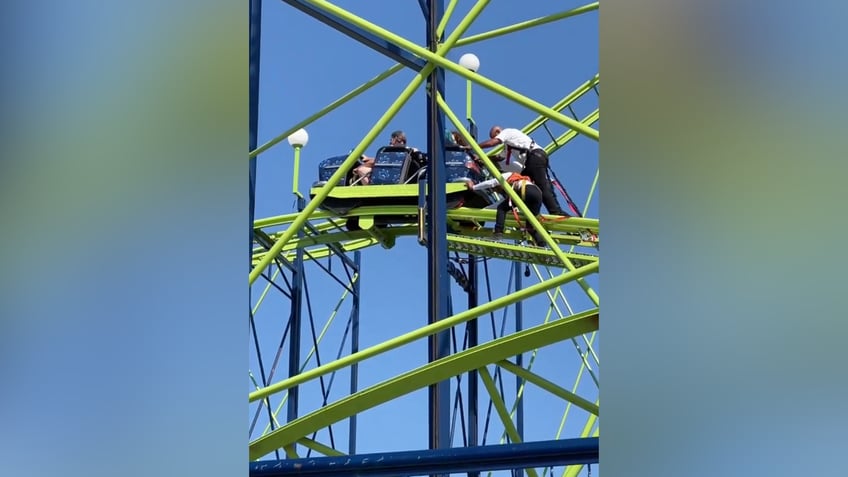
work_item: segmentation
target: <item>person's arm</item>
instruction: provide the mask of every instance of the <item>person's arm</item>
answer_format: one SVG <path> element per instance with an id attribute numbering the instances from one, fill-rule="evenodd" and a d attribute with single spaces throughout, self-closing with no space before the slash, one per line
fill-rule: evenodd
<path id="1" fill-rule="evenodd" d="M 483 149 L 495 146 L 499 144 L 501 144 L 502 140 L 497 137 L 495 137 L 487 140 L 478 144 L 478 146 L 482 149 Z"/>
<path id="2" fill-rule="evenodd" d="M 466 181 L 466 185 L 469 190 L 483 190 L 493 188 L 499 186 L 499 181 L 495 178 L 479 183 L 475 185 L 472 181 L 468 180 Z"/>

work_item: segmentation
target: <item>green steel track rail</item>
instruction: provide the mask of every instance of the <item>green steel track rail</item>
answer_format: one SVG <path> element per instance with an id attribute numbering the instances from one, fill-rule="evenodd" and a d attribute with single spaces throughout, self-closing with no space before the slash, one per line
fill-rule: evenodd
<path id="1" fill-rule="evenodd" d="M 360 391 L 295 420 L 272 432 L 253 441 L 249 448 L 250 460 L 256 460 L 271 452 L 296 442 L 303 437 L 353 415 L 432 384 L 471 370 L 504 360 L 512 356 L 574 337 L 598 329 L 599 315 L 596 309 L 565 319 L 557 320 L 497 339 L 435 361 L 393 378 Z"/>
<path id="2" fill-rule="evenodd" d="M 356 208 L 347 213 L 346 217 L 370 218 L 383 216 L 408 217 L 408 223 L 382 228 L 374 227 L 371 219 L 366 230 L 346 231 L 335 217 L 320 211 L 313 216 L 326 220 L 313 225 L 318 233 L 291 239 L 281 250 L 281 255 L 288 260 L 293 259 L 296 250 L 302 248 L 308 251 L 307 259 L 318 259 L 327 257 L 334 253 L 327 244 L 335 244 L 343 251 L 353 251 L 381 244 L 387 248 L 391 247 L 398 236 L 415 236 L 418 231 L 416 224 L 418 211 L 417 206 L 373 206 Z M 562 265 L 558 255 L 548 248 L 520 245 L 491 240 L 491 229 L 482 229 L 480 224 L 494 222 L 496 211 L 491 209 L 478 209 L 461 208 L 448 211 L 448 218 L 462 234 L 448 234 L 448 250 L 483 256 L 556 267 Z M 561 220 L 548 215 L 544 224 L 557 244 L 584 246 L 591 247 L 599 243 L 584 241 L 579 234 L 584 231 L 598 235 L 598 220 L 575 217 Z M 270 240 L 276 241 L 282 233 L 267 233 L 266 229 L 289 223 L 297 214 L 256 221 L 256 225 L 265 225 L 262 230 Z M 568 252 L 560 252 L 574 261 L 575 267 L 598 259 L 596 255 Z M 253 265 L 257 264 L 269 253 L 265 247 L 254 248 Z M 340 187 L 333 191 L 376 188 L 392 186 Z M 513 216 L 509 216 L 504 224 L 508 227 L 515 227 L 519 225 Z M 507 232 L 505 238 L 521 240 L 519 232 Z"/>

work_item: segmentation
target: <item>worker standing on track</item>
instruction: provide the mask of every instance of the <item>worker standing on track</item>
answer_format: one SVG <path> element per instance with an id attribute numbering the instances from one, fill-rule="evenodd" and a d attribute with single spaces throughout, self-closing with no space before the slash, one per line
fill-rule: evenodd
<path id="1" fill-rule="evenodd" d="M 513 153 L 523 160 L 524 166 L 521 174 L 531 178 L 541 191 L 542 195 L 542 201 L 549 214 L 561 216 L 569 216 L 563 210 L 557 200 L 547 171 L 549 164 L 549 159 L 544 149 L 536 144 L 529 136 L 517 129 L 493 126 L 490 131 L 490 139 L 478 144 L 479 148 L 488 148 L 503 143 L 506 149 L 505 162 L 508 166 Z"/>

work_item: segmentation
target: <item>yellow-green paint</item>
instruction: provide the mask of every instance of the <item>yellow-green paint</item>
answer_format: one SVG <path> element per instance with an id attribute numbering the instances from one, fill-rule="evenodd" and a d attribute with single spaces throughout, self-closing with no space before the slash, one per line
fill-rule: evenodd
<path id="1" fill-rule="evenodd" d="M 377 134 L 384 129 L 401 108 L 424 81 L 436 66 L 432 63 L 428 63 L 409 83 L 383 115 L 348 156 L 317 194 L 307 205 L 271 249 L 249 273 L 249 283 L 253 284 L 265 269 L 282 250 L 286 243 L 301 229 L 308 218 L 326 198 L 329 193 L 364 152 L 366 147 L 375 139 Z M 439 46 L 436 55 L 445 55 L 487 4 L 489 0 L 480 0 L 463 19 L 444 44 Z M 355 24 L 358 18 L 347 12 L 324 1 L 309 1 L 317 7 L 329 11 Z M 396 36 L 384 30 L 380 29 L 392 36 Z M 434 54 L 425 49 L 428 54 Z"/>
<path id="2" fill-rule="evenodd" d="M 421 71 L 429 73 L 429 67 L 435 65 L 451 71 L 466 79 L 470 80 L 508 99 L 577 131 L 595 140 L 600 140 L 598 131 L 588 127 L 568 117 L 557 112 L 538 102 L 518 93 L 479 74 L 468 70 L 455 63 L 444 58 L 445 53 L 453 46 L 450 38 L 434 53 L 385 29 L 324 0 L 304 0 L 308 3 L 335 16 L 342 18 L 359 27 L 385 40 L 390 41 L 407 50 L 412 54 L 428 60 L 428 66 Z M 475 10 L 479 5 L 488 2 L 479 1 L 468 15 L 463 20 L 473 19 Z M 460 31 L 461 23 L 453 33 Z"/>
<path id="3" fill-rule="evenodd" d="M 584 427 L 580 435 L 581 438 L 585 438 L 589 436 L 594 425 L 597 420 L 598 416 L 590 414 Z M 564 470 L 563 477 L 576 477 L 583 468 L 582 464 L 577 465 L 567 466 Z M 594 436 L 597 437 L 597 431 Z"/>
<path id="4" fill-rule="evenodd" d="M 452 316 L 364 349 L 352 354 L 289 378 L 249 394 L 249 401 L 254 401 L 351 365 L 376 356 L 401 346 L 450 328 L 480 316 L 502 308 L 544 292 L 552 288 L 556 287 L 598 271 L 598 263 L 594 262 L 574 271 L 567 272 L 548 280 L 527 287 L 521 290 L 459 313 Z"/>
<path id="5" fill-rule="evenodd" d="M 301 121 L 279 135 L 249 153 L 249 158 L 253 158 L 275 145 L 279 143 L 301 128 L 305 128 L 318 119 L 341 106 L 349 101 L 402 69 L 404 65 L 396 64 L 380 74 L 334 101 L 316 113 Z"/>
<path id="6" fill-rule="evenodd" d="M 446 7 L 441 20 L 437 28 L 437 38 L 441 39 L 441 38 L 453 12 L 457 6 L 458 0 L 451 0 L 447 7 Z"/>
<path id="7" fill-rule="evenodd" d="M 501 420 L 507 434 L 513 443 L 518 443 L 522 442 L 517 430 L 511 418 L 504 402 L 497 389 L 493 380 L 485 366 L 478 369 L 479 375 L 486 389 L 490 396 L 493 405 Z M 525 469 L 528 475 L 534 477 L 539 477 L 534 469 Z"/>
<path id="8" fill-rule="evenodd" d="M 495 364 L 531 383 L 536 385 L 545 390 L 593 414 L 599 414 L 599 410 L 598 406 L 589 401 L 534 373 L 512 363 L 506 360 L 495 363 Z"/>
<path id="9" fill-rule="evenodd" d="M 326 456 L 341 456 L 348 455 L 344 453 L 311 439 L 305 437 L 298 440 L 297 443 L 302 445 L 307 448 L 320 453 Z"/>
<path id="10" fill-rule="evenodd" d="M 526 21 L 474 35 L 461 39 L 457 42 L 456 46 L 463 46 L 511 33 L 577 15 L 593 11 L 598 9 L 599 2 L 595 2 L 574 9 Z"/>
<path id="11" fill-rule="evenodd" d="M 357 392 L 288 423 L 282 427 L 250 443 L 249 452 L 250 460 L 255 460 L 277 449 L 287 446 L 301 438 L 348 417 L 432 384 L 520 353 L 526 350 L 545 346 L 598 328 L 599 316 L 596 309 L 568 319 L 555 321 L 502 337 L 432 362 L 383 382 Z"/>
<path id="12" fill-rule="evenodd" d="M 543 214 L 546 226 L 551 230 L 566 231 L 592 230 L 595 234 L 599 232 L 599 220 L 594 218 L 570 217 L 564 220 L 558 220 L 559 217 Z M 358 207 L 346 213 L 345 217 L 368 215 L 417 215 L 418 211 L 417 206 L 409 205 L 380 205 Z M 461 207 L 447 211 L 448 217 L 454 220 L 477 220 L 490 221 L 494 220 L 496 211 L 492 209 L 478 209 Z M 254 226 L 257 230 L 293 223 L 299 215 L 295 213 L 265 218 L 255 221 Z M 325 219 L 332 219 L 337 217 L 328 211 L 316 211 L 310 216 L 310 220 Z M 322 226 L 328 228 L 336 228 L 340 225 L 330 226 L 326 224 Z"/>
<path id="13" fill-rule="evenodd" d="M 394 184 L 378 185 L 356 186 L 337 186 L 327 197 L 342 199 L 365 198 L 376 198 L 390 200 L 393 198 L 408 197 L 417 197 L 419 193 L 419 187 L 417 183 L 415 184 Z M 466 190 L 465 183 L 446 183 L 446 193 L 451 193 L 462 192 Z M 321 188 L 312 188 L 310 195 L 316 194 Z"/>
<path id="14" fill-rule="evenodd" d="M 577 134 L 573 131 L 567 131 L 561 135 L 554 141 L 544 148 L 549 155 L 552 154 L 559 149 L 563 147 L 569 142 L 576 137 Z M 599 117 L 599 109 L 595 109 L 594 111 L 581 120 L 581 123 L 586 124 L 588 127 L 598 121 Z"/>
<path id="15" fill-rule="evenodd" d="M 555 111 L 560 112 L 585 94 L 599 83 L 599 76 L 597 73 L 593 78 L 579 86 L 573 91 L 566 96 L 551 107 Z M 547 117 L 541 115 L 520 129 L 526 134 L 530 135 L 538 128 L 548 121 Z M 498 145 L 492 149 L 491 154 L 500 154 L 503 150 L 503 145 Z M 583 123 L 590 127 L 593 123 Z"/>
<path id="16" fill-rule="evenodd" d="M 493 163 L 482 149 L 474 142 L 472 137 L 442 98 L 437 97 L 439 106 L 461 134 L 466 138 L 477 156 L 491 173 L 496 177 L 502 188 L 523 214 L 525 218 L 541 236 L 567 269 L 572 271 L 576 269 L 575 265 L 564 255 L 550 235 L 541 224 L 536 216 L 532 214 L 513 188 L 509 187 Z M 595 305 L 599 305 L 599 297 L 585 280 L 578 280 L 579 285 Z"/>

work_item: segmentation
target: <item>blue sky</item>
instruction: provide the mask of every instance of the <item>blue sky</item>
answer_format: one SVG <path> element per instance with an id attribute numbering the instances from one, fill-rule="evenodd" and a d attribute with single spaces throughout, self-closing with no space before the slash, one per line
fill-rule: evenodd
<path id="1" fill-rule="evenodd" d="M 263 143 L 393 65 L 393 61 L 281 2 L 264 2 L 263 11 L 260 92 L 259 144 Z M 475 53 L 481 61 L 480 74 L 544 104 L 552 104 L 598 73 L 598 11 L 455 49 L 447 57 L 456 62 L 463 53 Z M 426 324 L 426 251 L 413 238 L 401 239 L 393 249 L 370 248 L 363 252 L 361 347 L 368 346 Z M 301 157 L 300 180 L 302 193 L 317 177 L 317 163 L 325 158 L 347 152 L 359 142 L 414 75 L 404 70 L 306 128 L 311 138 Z M 359 416 L 358 451 L 418 449 L 427 447 L 426 392 L 417 392 Z M 261 155 L 257 165 L 256 218 L 291 212 L 295 208 L 291 189 L 293 152 L 284 142 Z M 598 142 L 579 136 L 551 158 L 552 167 L 581 209 L 584 205 L 598 166 Z M 335 2 L 340 6 L 421 45 L 424 41 L 424 23 L 418 1 Z M 514 2 L 491 2 L 469 29 L 466 36 L 584 5 L 576 2 L 523 1 L 519 10 Z M 473 115 L 484 136 L 492 124 L 520 128 L 538 115 L 475 84 L 473 91 Z M 527 439 L 553 439 L 563 411 L 562 402 L 536 389 L 528 389 L 524 429 Z M 424 340 L 363 364 L 360 370 L 360 388 L 421 365 L 427 360 Z M 390 130 L 405 129 L 410 145 L 425 149 L 426 133 L 425 93 L 420 88 L 366 151 L 370 155 L 387 142 Z M 564 343 L 541 349 L 533 370 L 570 389 L 579 363 L 571 343 Z M 267 363 L 272 359 L 288 316 L 288 299 L 270 296 L 256 315 L 263 331 L 261 347 Z M 319 333 L 343 290 L 313 265 L 306 271 L 315 324 Z M 446 100 L 459 117 L 465 116 L 465 80 L 447 72 Z M 323 363 L 335 356 L 347 316 L 343 312 L 328 329 L 325 343 L 319 348 Z M 506 291 L 509 264 L 491 261 L 489 267 L 495 298 Z M 547 300 L 538 297 L 526 304 L 524 327 L 541 323 L 547 310 Z M 573 308 L 578 311 L 591 307 L 578 286 L 563 287 Z M 302 390 L 301 414 L 320 406 L 315 387 Z M 580 118 L 597 108 L 598 98 L 592 93 L 573 106 Z M 448 26 L 447 35 L 474 3 L 461 0 Z M 338 373 L 332 395 L 336 398 L 347 392 L 347 374 Z M 465 298 L 454 284 L 454 312 L 464 309 Z M 492 338 L 488 316 L 481 320 L 481 340 Z M 585 215 L 598 218 L 597 190 Z M 584 419 L 574 418 L 563 436 L 579 431 Z M 543 128 L 532 134 L 536 141 L 546 145 L 550 140 Z M 307 320 L 303 340 L 306 353 L 311 342 Z M 336 441 L 346 434 L 346 426 L 334 427 Z M 555 137 L 566 130 L 560 125 L 548 124 Z M 506 374 L 508 390 L 513 387 L 514 377 Z M 251 369 L 258 375 L 251 346 Z M 284 356 L 276 372 L 286 372 Z M 599 294 L 597 276 L 589 281 Z M 487 409 L 483 400 L 481 425 Z M 261 287 L 254 287 L 254 303 Z M 318 440 L 329 443 L 328 437 L 319 435 Z M 507 331 L 514 325 L 510 314 Z M 495 314 L 498 327 L 502 315 Z M 487 292 L 481 288 L 481 302 Z"/>

